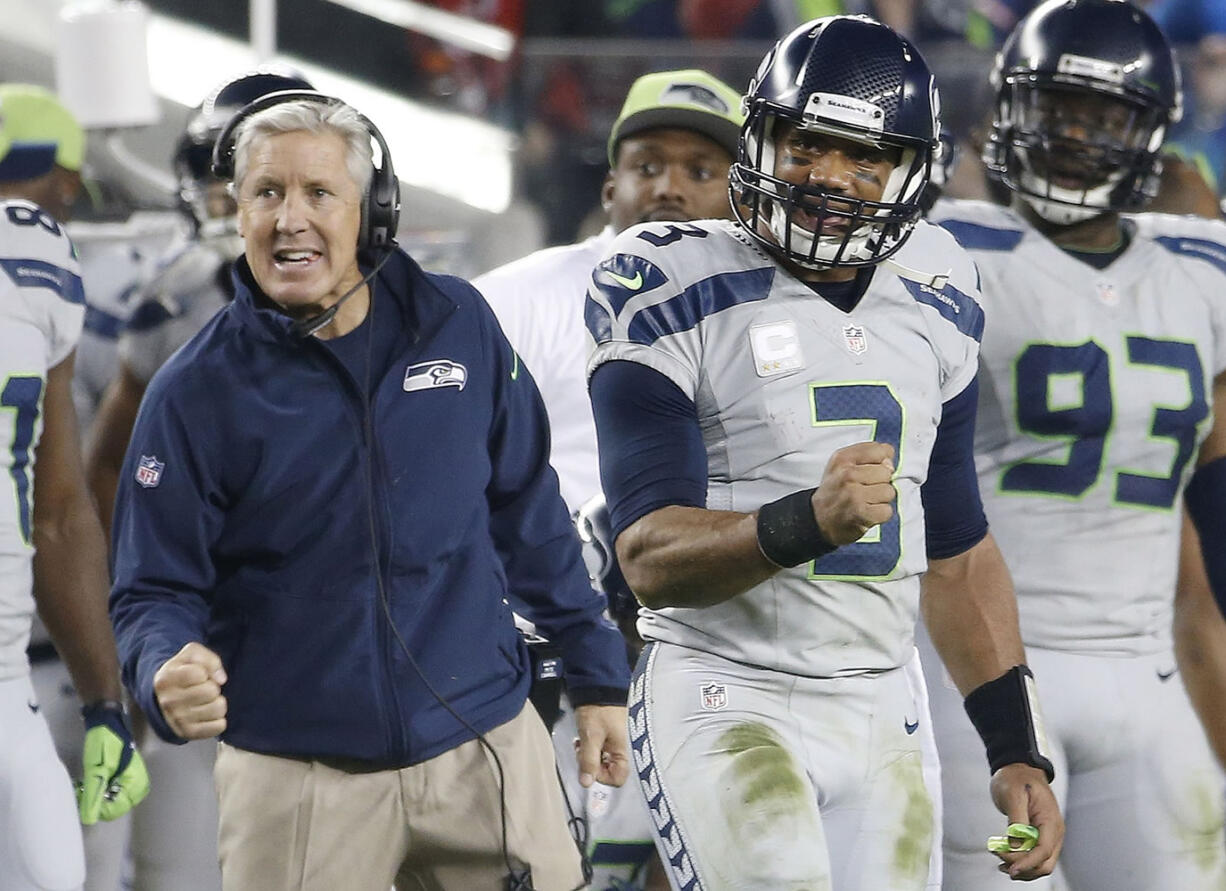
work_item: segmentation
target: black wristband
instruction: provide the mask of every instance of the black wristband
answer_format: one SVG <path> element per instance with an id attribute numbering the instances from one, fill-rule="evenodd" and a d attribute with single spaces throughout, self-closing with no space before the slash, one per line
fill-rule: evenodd
<path id="1" fill-rule="evenodd" d="M 836 546 L 827 541 L 822 534 L 813 511 L 811 499 L 816 487 L 795 492 L 762 506 L 757 514 L 757 541 L 762 554 L 771 562 L 780 567 L 789 568 L 817 559 L 834 550 Z"/>
<path id="2" fill-rule="evenodd" d="M 1054 767 L 1046 752 L 1046 740 L 1035 692 L 1033 675 L 1026 665 L 1017 665 L 1003 675 L 976 688 L 965 699 L 963 706 L 984 743 L 992 773 L 1010 763 L 1025 763 L 1043 770 L 1049 783 L 1054 779 Z"/>
<path id="3" fill-rule="evenodd" d="M 82 715 L 86 717 L 103 712 L 117 712 L 126 716 L 127 710 L 123 702 L 118 700 L 103 699 L 84 705 L 81 709 Z"/>

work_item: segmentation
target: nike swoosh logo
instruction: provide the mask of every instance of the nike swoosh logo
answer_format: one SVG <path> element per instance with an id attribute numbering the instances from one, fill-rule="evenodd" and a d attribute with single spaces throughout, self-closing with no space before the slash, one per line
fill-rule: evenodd
<path id="1" fill-rule="evenodd" d="M 1177 669 L 1172 669 L 1168 672 L 1157 671 L 1156 673 L 1159 680 L 1164 683 L 1177 673 Z"/>
<path id="2" fill-rule="evenodd" d="M 27 704 L 32 713 L 38 713 L 40 710 L 40 706 L 37 702 L 28 701 Z"/>
<path id="3" fill-rule="evenodd" d="M 636 271 L 634 278 L 626 278 L 612 271 L 608 271 L 609 276 L 626 288 L 630 290 L 637 290 L 643 285 L 643 279 L 641 271 Z"/>
<path id="4" fill-rule="evenodd" d="M 915 733 L 919 726 L 918 720 L 913 723 L 904 719 L 904 728 L 907 734 L 911 735 Z"/>
<path id="5" fill-rule="evenodd" d="M 510 377 L 512 381 L 517 380 L 519 368 L 519 361 L 517 352 L 513 352 L 514 362 Z"/>

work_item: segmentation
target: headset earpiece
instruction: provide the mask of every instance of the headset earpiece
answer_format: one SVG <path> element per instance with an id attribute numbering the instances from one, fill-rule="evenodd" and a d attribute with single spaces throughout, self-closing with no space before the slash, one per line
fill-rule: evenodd
<path id="1" fill-rule="evenodd" d="M 371 179 L 364 196 L 357 249 L 387 249 L 394 243 L 400 210 L 400 190 L 387 143 L 377 127 L 367 118 L 359 113 L 359 117 L 379 150 L 380 162 L 373 169 Z M 267 94 L 258 98 L 237 111 L 226 124 L 214 145 L 212 160 L 212 174 L 219 179 L 233 183 L 235 172 L 234 156 L 237 130 L 245 120 L 262 111 L 280 104 L 297 101 L 311 101 L 329 105 L 341 104 L 341 100 L 316 91 L 300 90 L 285 90 Z"/>

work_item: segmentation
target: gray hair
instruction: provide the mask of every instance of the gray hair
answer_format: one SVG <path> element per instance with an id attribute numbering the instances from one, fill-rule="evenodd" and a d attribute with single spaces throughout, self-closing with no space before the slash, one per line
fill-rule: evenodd
<path id="1" fill-rule="evenodd" d="M 252 145 L 257 139 L 283 133 L 305 131 L 317 134 L 332 132 L 342 137 L 346 145 L 346 165 L 351 179 L 358 185 L 360 193 L 366 195 L 373 173 L 373 154 L 369 129 L 358 112 L 348 105 L 338 102 L 327 103 L 313 100 L 297 100 L 275 105 L 254 114 L 238 126 L 234 151 L 234 182 L 236 190 L 245 177 Z"/>

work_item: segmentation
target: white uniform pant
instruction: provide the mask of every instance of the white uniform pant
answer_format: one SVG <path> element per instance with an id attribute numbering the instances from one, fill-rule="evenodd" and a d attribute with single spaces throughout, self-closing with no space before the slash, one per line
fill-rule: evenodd
<path id="1" fill-rule="evenodd" d="M 1026 656 L 1036 679 L 1056 776 L 1054 787 L 1068 830 L 1057 876 L 1029 884 L 1037 891 L 1065 888 L 1079 891 L 1221 891 L 1226 887 L 1226 845 L 1221 773 L 1180 681 L 1173 652 L 1131 657 L 1072 654 L 1030 647 Z M 991 804 L 988 789 L 989 771 L 981 743 L 948 676 L 930 661 L 936 657 L 929 644 L 923 649 L 943 774 L 945 825 L 945 891 L 988 891 L 1015 886 L 995 869 L 999 861 L 985 850 L 986 837 L 1004 832 L 1005 819 Z"/>
<path id="2" fill-rule="evenodd" d="M 70 891 L 81 888 L 85 874 L 81 829 L 71 780 L 58 757 L 28 675 L 0 682 L 0 891 Z"/>
<path id="3" fill-rule="evenodd" d="M 630 731 L 635 771 L 653 815 L 657 846 L 674 888 L 684 891 L 739 889 L 786 891 L 918 891 L 927 887 L 934 832 L 933 798 L 940 793 L 926 786 L 918 727 L 927 720 L 903 670 L 844 678 L 807 678 L 739 665 L 711 654 L 668 644 L 652 643 L 644 650 L 633 679 L 630 697 Z"/>

